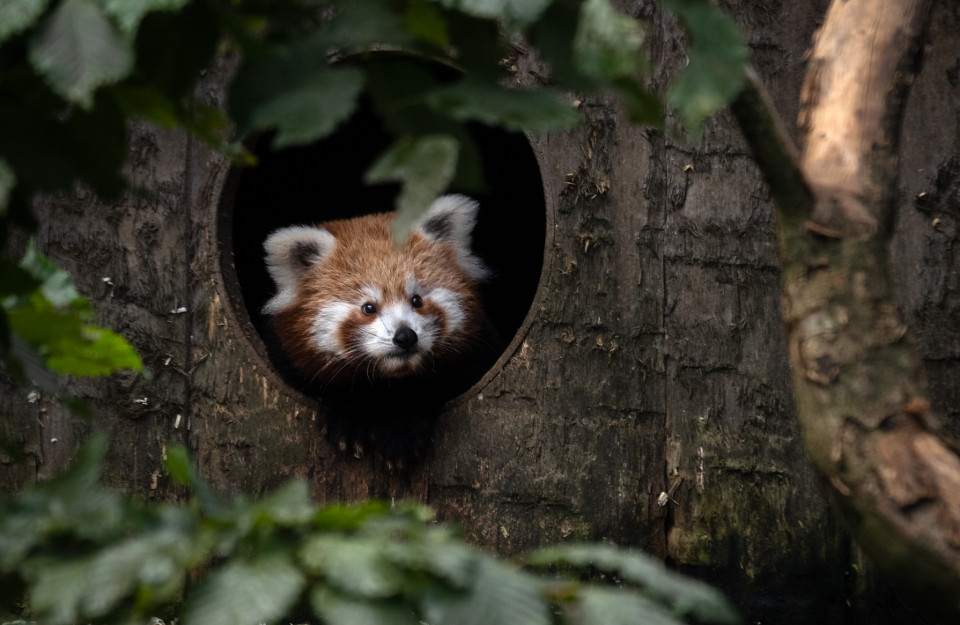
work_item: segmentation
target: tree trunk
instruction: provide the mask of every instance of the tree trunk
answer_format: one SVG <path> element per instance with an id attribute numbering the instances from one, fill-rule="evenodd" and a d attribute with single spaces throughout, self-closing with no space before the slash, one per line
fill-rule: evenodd
<path id="1" fill-rule="evenodd" d="M 3 461 L 0 483 L 7 491 L 61 469 L 93 428 L 113 433 L 106 481 L 144 497 L 178 497 L 161 466 L 165 445 L 183 441 L 194 451 L 201 474 L 223 493 L 262 493 L 297 475 L 308 479 L 317 502 L 412 498 L 433 506 L 441 520 L 457 522 L 471 541 L 506 556 L 555 541 L 602 540 L 639 547 L 724 586 L 751 621 L 843 623 L 848 614 L 875 623 L 905 619 L 893 595 L 874 583 L 819 491 L 800 444 L 781 317 L 778 245 L 772 201 L 730 115 L 721 114 L 709 122 L 699 145 L 689 145 L 667 133 L 631 126 L 617 107 L 600 98 L 582 101 L 586 124 L 573 132 L 530 138 L 542 173 L 547 225 L 542 278 L 526 321 L 493 371 L 444 412 L 433 451 L 423 464 L 406 473 L 387 473 L 372 459 L 342 455 L 323 441 L 321 406 L 286 387 L 262 356 L 262 346 L 230 286 L 230 249 L 220 249 L 218 209 L 231 167 L 223 158 L 181 134 L 138 125 L 132 131 L 128 172 L 142 190 L 109 207 L 84 194 L 41 201 L 39 247 L 77 278 L 79 290 L 93 299 L 101 321 L 133 340 L 153 374 L 152 380 L 127 375 L 69 384 L 98 415 L 89 421 L 71 418 L 49 397 L 30 403 L 27 389 L 3 387 L 0 434 L 21 444 L 31 465 Z M 898 226 L 892 250 L 908 322 L 915 325 L 936 409 L 956 417 L 960 360 L 960 306 L 956 249 L 960 155 L 958 60 L 960 14 L 946 6 L 933 19 L 930 55 L 906 113 Z M 808 44 L 827 6 L 821 3 L 737 3 L 732 7 L 783 119 L 796 119 Z M 683 34 L 673 19 L 644 3 L 654 87 L 660 87 L 685 63 Z M 200 91 L 219 103 L 229 68 L 225 63 L 209 72 Z M 516 59 L 518 82 L 533 83 L 544 73 L 533 52 Z"/>

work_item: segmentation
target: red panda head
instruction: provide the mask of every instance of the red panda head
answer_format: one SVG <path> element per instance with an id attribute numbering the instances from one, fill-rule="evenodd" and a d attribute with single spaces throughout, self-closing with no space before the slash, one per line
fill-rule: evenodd
<path id="1" fill-rule="evenodd" d="M 393 213 L 366 216 L 309 226 L 288 227 L 272 233 L 265 242 L 267 267 L 278 289 L 264 307 L 264 313 L 273 316 L 273 324 L 287 357 L 310 382 L 327 382 L 340 376 L 399 377 L 441 366 L 461 353 L 478 334 L 482 316 L 476 286 L 489 272 L 469 248 L 478 205 L 467 197 L 452 195 L 441 197 L 416 221 L 405 244 L 397 245 L 390 234 Z"/>

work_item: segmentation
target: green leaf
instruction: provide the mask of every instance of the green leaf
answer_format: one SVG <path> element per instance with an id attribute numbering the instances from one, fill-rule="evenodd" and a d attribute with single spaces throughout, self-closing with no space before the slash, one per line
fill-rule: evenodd
<path id="1" fill-rule="evenodd" d="M 60 3 L 31 39 L 29 46 L 29 59 L 34 67 L 47 81 L 54 92 L 84 108 L 92 108 L 94 91 L 102 85 L 117 82 L 129 74 L 133 66 L 133 55 L 129 40 L 125 39 L 92 0 L 71 0 Z"/>
<path id="2" fill-rule="evenodd" d="M 536 20 L 551 2 L 553 0 L 436 0 L 443 6 L 456 9 L 466 14 L 481 18 L 493 20 L 503 20 L 510 27 L 522 27 Z"/>
<path id="3" fill-rule="evenodd" d="M 668 570 L 660 561 L 638 552 L 618 549 L 610 545 L 566 545 L 539 550 L 528 556 L 528 562 L 535 566 L 546 567 L 567 564 L 577 568 L 595 568 L 608 573 L 615 573 L 626 581 L 641 585 L 645 594 L 667 605 L 673 614 L 692 615 L 702 622 L 739 624 L 739 617 L 722 594 L 710 586 Z"/>
<path id="4" fill-rule="evenodd" d="M 318 585 L 311 593 L 311 604 L 315 612 L 324 622 L 339 625 L 418 625 L 422 622 L 414 613 L 411 606 L 399 601 L 376 601 L 351 599 Z"/>
<path id="5" fill-rule="evenodd" d="M 581 5 L 580 18 L 573 44 L 576 62 L 580 70 L 590 76 L 616 79 L 633 74 L 644 68 L 642 53 L 643 37 L 638 20 L 619 13 L 613 8 L 608 0 L 588 0 Z"/>
<path id="6" fill-rule="evenodd" d="M 375 161 L 365 175 L 365 183 L 402 182 L 402 190 L 397 199 L 397 214 L 392 225 L 394 238 L 399 241 L 405 240 L 409 229 L 419 216 L 426 212 L 433 201 L 447 187 L 455 172 L 459 147 L 457 140 L 448 135 L 430 135 L 418 138 L 404 138 L 397 141 Z"/>
<path id="7" fill-rule="evenodd" d="M 464 589 L 474 582 L 477 572 L 479 556 L 454 537 L 449 531 L 433 528 L 418 540 L 392 541 L 384 547 L 384 557 L 409 572 L 426 573 L 441 580 L 452 588 Z"/>
<path id="8" fill-rule="evenodd" d="M 333 50 L 361 51 L 375 45 L 386 45 L 407 50 L 415 41 L 405 23 L 404 18 L 390 3 L 382 0 L 367 0 L 363 2 L 350 2 L 341 4 L 335 17 L 326 23 L 311 44 L 317 47 L 317 52 L 321 55 Z"/>
<path id="9" fill-rule="evenodd" d="M 312 518 L 315 511 L 310 495 L 308 484 L 303 480 L 298 479 L 290 482 L 259 500 L 251 509 L 252 514 L 264 517 L 279 525 L 292 527 L 306 523 Z"/>
<path id="10" fill-rule="evenodd" d="M 34 573 L 36 577 L 29 598 L 31 610 L 41 622 L 53 625 L 68 625 L 78 622 L 82 617 L 80 607 L 90 579 L 94 561 L 87 558 L 79 560 L 60 562 L 55 561 L 41 567 Z"/>
<path id="11" fill-rule="evenodd" d="M 119 86 L 112 91 L 118 105 L 126 116 L 132 118 L 139 117 L 168 128 L 173 128 L 180 122 L 176 103 L 169 98 L 162 92 L 152 87 L 144 86 Z"/>
<path id="12" fill-rule="evenodd" d="M 21 307 L 7 312 L 11 331 L 22 338 L 27 344 L 36 349 L 44 359 L 46 366 L 60 373 L 82 376 L 99 376 L 125 369 L 142 370 L 142 363 L 136 352 L 125 339 L 110 330 L 86 324 L 73 312 L 47 309 L 35 305 Z"/>
<path id="13" fill-rule="evenodd" d="M 571 103 L 562 101 L 558 94 L 545 89 L 528 90 L 503 88 L 487 82 L 467 78 L 453 85 L 435 90 L 427 96 L 427 103 L 436 110 L 460 121 L 475 120 L 491 126 L 501 126 L 509 130 L 539 132 L 570 128 L 580 123 L 580 115 Z"/>
<path id="14" fill-rule="evenodd" d="M 641 124 L 659 126 L 663 124 L 664 115 L 662 102 L 658 97 L 645 89 L 639 81 L 631 78 L 625 78 L 614 81 L 613 90 L 619 96 L 626 107 L 632 122 L 636 124 Z"/>
<path id="15" fill-rule="evenodd" d="M 696 134 L 702 121 L 731 102 L 740 91 L 744 83 L 748 57 L 748 52 L 736 24 L 732 18 L 705 0 L 665 0 L 665 7 L 679 17 L 692 39 L 688 54 L 689 63 L 674 80 L 668 91 L 667 104 L 677 109 L 688 127 Z"/>
<path id="16" fill-rule="evenodd" d="M 408 7 L 403 16 L 404 26 L 412 33 L 425 42 L 441 48 L 449 45 L 450 37 L 446 23 L 442 16 L 436 8 L 423 0 L 415 0 Z"/>
<path id="17" fill-rule="evenodd" d="M 48 367 L 60 373 L 81 376 L 102 376 L 121 370 L 130 370 L 143 371 L 143 366 L 140 357 L 130 344 L 121 336 L 108 329 L 91 325 L 84 325 L 77 336 L 64 340 L 48 351 L 46 362 Z"/>
<path id="18" fill-rule="evenodd" d="M 35 242 L 31 237 L 28 243 L 27 248 L 19 266 L 40 282 L 40 290 L 44 298 L 55 307 L 64 307 L 76 305 L 78 301 L 83 299 L 75 288 L 73 279 L 68 272 L 60 269 L 47 257 L 37 249 Z"/>
<path id="19" fill-rule="evenodd" d="M 278 129 L 273 146 L 281 147 L 310 142 L 327 135 L 352 114 L 364 82 L 363 72 L 355 68 L 327 68 L 323 57 L 319 59 L 306 48 L 293 47 L 268 57 L 251 61 L 242 67 L 230 89 L 229 108 L 241 136 L 255 130 Z"/>
<path id="20" fill-rule="evenodd" d="M 472 586 L 466 592 L 450 592 L 434 586 L 422 597 L 422 609 L 424 620 L 432 625 L 492 625 L 506 623 L 513 625 L 549 625 L 551 621 L 542 593 L 542 586 L 536 578 L 508 567 L 491 558 L 483 558 L 478 561 L 477 574 Z"/>
<path id="21" fill-rule="evenodd" d="M 205 580 L 188 599 L 182 621 L 183 625 L 255 625 L 276 620 L 285 614 L 299 596 L 305 585 L 304 577 L 284 556 L 273 556 L 256 559 L 249 563 L 231 562 Z"/>
<path id="22" fill-rule="evenodd" d="M 308 540 L 298 555 L 306 570 L 313 573 L 323 575 L 329 583 L 343 591 L 353 595 L 371 598 L 385 598 L 398 594 L 405 586 L 404 572 L 384 559 L 385 543 L 384 537 L 349 537 L 327 534 L 319 534 Z"/>
<path id="23" fill-rule="evenodd" d="M 370 518 L 389 513 L 390 507 L 383 502 L 373 500 L 349 505 L 330 505 L 319 509 L 314 518 L 314 525 L 321 530 L 330 531 L 347 531 L 359 528 Z"/>
<path id="24" fill-rule="evenodd" d="M 186 448 L 182 445 L 173 445 L 167 449 L 165 461 L 165 468 L 175 482 L 182 486 L 192 486 L 194 482 L 194 471 Z"/>
<path id="25" fill-rule="evenodd" d="M 674 617 L 661 606 L 635 593 L 623 589 L 605 588 L 587 588 L 580 592 L 576 606 L 579 613 L 578 621 L 586 624 L 593 623 L 602 623 L 606 625 L 683 625 L 684 621 Z"/>
<path id="26" fill-rule="evenodd" d="M 0 5 L 0 42 L 30 27 L 40 17 L 50 0 L 4 0 Z"/>
<path id="27" fill-rule="evenodd" d="M 177 11 L 185 6 L 190 0 L 96 0 L 106 13 L 113 17 L 123 33 L 127 35 L 134 35 L 142 19 L 149 13 L 153 11 Z"/>

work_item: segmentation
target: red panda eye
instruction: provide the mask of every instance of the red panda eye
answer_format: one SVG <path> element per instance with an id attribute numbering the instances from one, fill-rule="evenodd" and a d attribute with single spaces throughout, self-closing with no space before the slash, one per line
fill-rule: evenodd
<path id="1" fill-rule="evenodd" d="M 364 315 L 369 316 L 376 314 L 377 310 L 376 306 L 371 303 L 366 303 L 361 306 L 361 311 Z"/>
<path id="2" fill-rule="evenodd" d="M 417 295 L 413 295 L 410 300 L 411 304 L 414 308 L 419 308 L 423 306 L 423 302 L 421 296 Z"/>

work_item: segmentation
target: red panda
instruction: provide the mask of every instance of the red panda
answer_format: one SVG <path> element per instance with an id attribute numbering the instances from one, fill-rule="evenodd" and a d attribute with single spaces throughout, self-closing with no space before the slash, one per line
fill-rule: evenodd
<path id="1" fill-rule="evenodd" d="M 415 223 L 406 242 L 398 245 L 390 234 L 394 213 L 370 215 L 311 226 L 286 227 L 271 234 L 264 243 L 267 267 L 277 291 L 264 307 L 281 351 L 279 361 L 288 363 L 303 390 L 318 396 L 327 406 L 327 437 L 342 450 L 349 450 L 359 457 L 370 447 L 377 449 L 392 466 L 421 456 L 432 432 L 434 421 L 442 403 L 476 380 L 493 360 L 496 342 L 483 313 L 477 286 L 491 274 L 482 261 L 471 252 L 470 242 L 479 205 L 462 195 L 441 196 Z"/>

